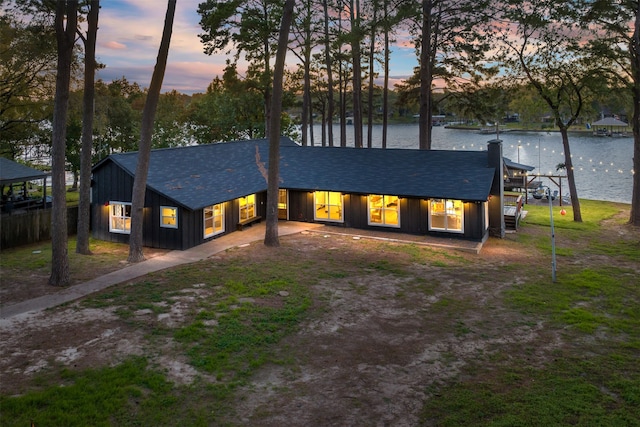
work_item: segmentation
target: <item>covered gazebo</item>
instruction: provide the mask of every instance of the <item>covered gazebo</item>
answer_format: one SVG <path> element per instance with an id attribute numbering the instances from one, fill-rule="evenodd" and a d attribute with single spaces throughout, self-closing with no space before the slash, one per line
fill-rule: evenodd
<path id="1" fill-rule="evenodd" d="M 46 181 L 50 174 L 24 165 L 5 158 L 0 157 L 0 179 L 1 199 L 0 204 L 2 213 L 10 213 L 16 209 L 26 209 L 36 207 L 44 207 L 46 204 Z M 39 181 L 43 181 L 42 185 L 43 191 L 42 197 L 31 197 L 29 190 L 29 183 L 32 181 Z"/>
<path id="2" fill-rule="evenodd" d="M 593 123 L 592 124 L 593 132 L 595 136 L 625 136 L 625 132 L 622 131 L 630 126 L 629 124 L 613 117 L 606 117 Z"/>

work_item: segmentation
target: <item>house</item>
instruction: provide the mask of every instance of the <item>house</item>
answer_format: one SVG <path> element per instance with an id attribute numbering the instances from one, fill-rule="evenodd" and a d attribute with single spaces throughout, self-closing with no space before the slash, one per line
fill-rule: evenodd
<path id="1" fill-rule="evenodd" d="M 287 138 L 282 138 L 280 148 L 279 219 L 310 222 L 363 229 L 382 229 L 395 232 L 452 237 L 481 241 L 485 240 L 490 232 L 499 236 L 504 236 L 502 161 L 502 146 L 499 140 L 489 142 L 487 151 L 454 151 L 390 149 L 363 149 L 332 147 L 302 147 Z M 260 139 L 155 150 L 151 151 L 143 221 L 143 244 L 150 247 L 184 250 L 225 234 L 234 232 L 266 216 L 267 176 L 269 149 L 268 139 Z M 95 238 L 126 243 L 130 232 L 132 191 L 138 152 L 111 154 L 94 166 L 92 184 L 92 231 Z"/>

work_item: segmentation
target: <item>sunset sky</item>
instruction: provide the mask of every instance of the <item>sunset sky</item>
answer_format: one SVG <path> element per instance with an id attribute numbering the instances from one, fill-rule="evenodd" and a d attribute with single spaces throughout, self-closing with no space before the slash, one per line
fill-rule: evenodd
<path id="1" fill-rule="evenodd" d="M 158 51 L 166 9 L 166 1 L 158 0 L 102 0 L 101 4 L 96 56 L 99 61 L 107 66 L 98 72 L 98 77 L 107 82 L 124 76 L 130 81 L 139 83 L 142 87 L 148 87 Z M 177 0 L 177 7 L 166 73 L 162 90 L 164 92 L 174 89 L 184 93 L 204 92 L 209 83 L 217 76 L 221 76 L 227 57 L 222 54 L 208 56 L 203 53 L 203 46 L 198 36 L 202 31 L 199 25 L 200 17 L 196 10 L 201 0 Z M 402 47 L 396 45 L 392 52 L 390 79 L 392 84 L 411 75 L 413 68 L 417 63 L 413 47 L 409 45 Z"/>

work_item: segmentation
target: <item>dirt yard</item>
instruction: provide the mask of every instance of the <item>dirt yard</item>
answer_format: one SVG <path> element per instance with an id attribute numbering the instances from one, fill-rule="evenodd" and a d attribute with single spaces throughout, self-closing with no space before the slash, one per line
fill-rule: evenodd
<path id="1" fill-rule="evenodd" d="M 525 354 L 531 366 L 541 366 L 547 363 L 559 349 L 569 346 L 562 332 L 511 309 L 503 302 L 503 291 L 526 280 L 527 266 L 538 265 L 547 275 L 549 256 L 517 243 L 515 234 L 503 240 L 489 240 L 479 255 L 443 250 L 432 250 L 430 259 L 418 259 L 402 272 L 382 272 L 372 268 L 356 269 L 357 275 L 320 279 L 312 290 L 314 302 L 309 316 L 297 333 L 286 338 L 280 347 L 288 353 L 290 364 L 264 366 L 240 392 L 228 421 L 237 425 L 285 426 L 334 425 L 417 426 L 423 403 L 437 386 L 470 373 L 477 364 L 510 354 Z M 1 320 L 0 387 L 3 395 L 21 394 L 36 373 L 63 366 L 73 369 L 114 365 L 132 355 L 145 355 L 176 384 L 190 384 L 196 381 L 216 381 L 189 364 L 169 335 L 162 341 L 150 341 L 140 323 L 175 328 L 182 326 L 201 299 L 209 297 L 210 290 L 196 282 L 162 304 L 170 304 L 170 310 L 158 316 L 148 309 L 136 312 L 134 321 L 123 320 L 117 313 L 117 307 L 87 308 L 77 302 L 43 312 Z M 282 248 L 271 251 L 259 242 L 212 257 L 209 262 L 214 263 L 222 258 L 239 257 L 249 260 L 274 259 L 295 247 L 295 256 L 313 261 L 332 253 L 342 264 L 360 263 L 367 253 L 392 265 L 401 254 L 398 243 L 385 244 L 347 236 L 306 233 L 281 238 Z M 527 232 L 532 240 L 547 230 L 534 228 Z"/>

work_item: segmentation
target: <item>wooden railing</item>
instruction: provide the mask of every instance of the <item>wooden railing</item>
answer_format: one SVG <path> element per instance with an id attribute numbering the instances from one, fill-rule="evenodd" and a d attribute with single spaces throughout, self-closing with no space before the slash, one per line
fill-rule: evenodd
<path id="1" fill-rule="evenodd" d="M 523 196 L 519 194 L 504 194 L 503 198 L 505 225 L 510 228 L 517 229 L 519 224 L 520 217 L 523 204 Z"/>

